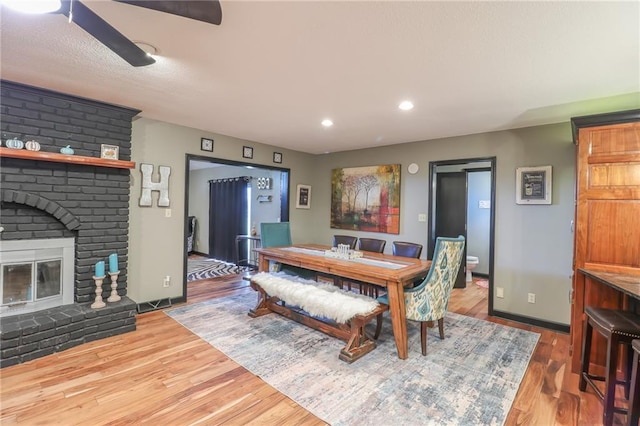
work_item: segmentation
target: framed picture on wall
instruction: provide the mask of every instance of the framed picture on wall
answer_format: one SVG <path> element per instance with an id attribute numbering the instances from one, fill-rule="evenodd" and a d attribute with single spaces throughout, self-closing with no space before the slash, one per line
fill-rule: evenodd
<path id="1" fill-rule="evenodd" d="M 516 204 L 552 204 L 552 166 L 539 166 L 537 167 L 521 167 L 516 169 Z"/>
<path id="2" fill-rule="evenodd" d="M 336 229 L 342 229 L 393 234 L 399 234 L 400 226 L 400 190 L 401 164 L 385 164 L 370 166 L 342 168 L 332 169 L 331 186 L 330 227 Z"/>
<path id="3" fill-rule="evenodd" d="M 311 195 L 311 186 L 309 185 L 298 184 L 296 194 L 296 208 L 303 209 L 310 209 Z"/>
<path id="4" fill-rule="evenodd" d="M 214 143 L 213 139 L 205 138 L 201 138 L 201 150 L 203 151 L 207 151 L 212 152 L 213 150 Z"/>
<path id="5" fill-rule="evenodd" d="M 248 146 L 243 146 L 243 149 L 242 154 L 243 158 L 253 159 L 253 148 Z"/>

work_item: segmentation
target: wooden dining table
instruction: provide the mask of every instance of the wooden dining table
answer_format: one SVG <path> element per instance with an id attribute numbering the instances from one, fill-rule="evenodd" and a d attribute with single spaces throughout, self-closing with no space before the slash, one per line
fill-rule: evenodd
<path id="1" fill-rule="evenodd" d="M 293 246 L 281 247 L 261 248 L 256 250 L 259 255 L 259 270 L 268 272 L 270 262 L 277 262 L 310 270 L 333 277 L 373 284 L 387 289 L 389 305 L 394 337 L 399 359 L 408 359 L 408 344 L 404 287 L 411 284 L 419 277 L 426 276 L 431 264 L 430 260 L 416 259 L 375 253 L 365 252 L 363 258 L 353 259 L 342 259 L 325 255 L 325 251 L 332 248 L 328 246 L 313 244 L 302 244 Z"/>

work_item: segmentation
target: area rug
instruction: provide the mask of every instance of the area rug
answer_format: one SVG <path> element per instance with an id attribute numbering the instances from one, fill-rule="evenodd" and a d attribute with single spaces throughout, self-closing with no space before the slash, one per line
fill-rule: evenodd
<path id="1" fill-rule="evenodd" d="M 187 270 L 187 282 L 212 278 L 241 272 L 241 268 L 231 263 L 223 262 L 218 260 L 205 258 L 199 258 L 195 259 L 188 259 Z"/>
<path id="2" fill-rule="evenodd" d="M 487 279 L 479 279 L 474 281 L 476 285 L 477 285 L 482 288 L 488 289 L 489 284 Z"/>
<path id="3" fill-rule="evenodd" d="M 275 314 L 250 319 L 247 314 L 256 302 L 256 294 L 247 294 L 208 301 L 164 312 L 213 346 L 324 421 L 332 425 L 502 425 L 509 411 L 538 340 L 539 334 L 451 313 L 445 319 L 445 340 L 439 340 L 437 328 L 429 330 L 427 357 L 422 357 L 420 347 L 419 324 L 409 322 L 409 359 L 398 359 L 388 314 L 376 349 L 351 365 L 338 359 L 339 350 L 346 345 L 342 341 Z"/>

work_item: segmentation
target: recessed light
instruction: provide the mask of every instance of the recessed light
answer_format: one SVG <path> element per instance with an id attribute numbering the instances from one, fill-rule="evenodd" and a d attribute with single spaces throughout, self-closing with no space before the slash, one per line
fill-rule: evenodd
<path id="1" fill-rule="evenodd" d="M 134 41 L 134 44 L 144 51 L 147 55 L 147 56 L 154 57 L 158 54 L 158 49 L 154 46 L 148 43 L 141 41 Z"/>
<path id="2" fill-rule="evenodd" d="M 412 102 L 410 101 L 404 101 L 399 104 L 399 109 L 406 111 L 413 109 L 414 106 Z"/>
<path id="3" fill-rule="evenodd" d="M 329 119 L 325 119 L 320 123 L 325 127 L 329 127 L 333 125 L 333 121 Z"/>

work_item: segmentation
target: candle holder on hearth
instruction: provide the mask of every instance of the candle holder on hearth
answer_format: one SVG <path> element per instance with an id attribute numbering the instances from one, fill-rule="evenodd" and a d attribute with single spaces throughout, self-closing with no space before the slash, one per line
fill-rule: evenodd
<path id="1" fill-rule="evenodd" d="M 120 271 L 116 271 L 114 272 L 109 272 L 109 274 L 111 278 L 111 291 L 110 295 L 107 300 L 109 302 L 116 302 L 121 300 L 121 297 L 118 295 L 117 290 L 117 281 Z"/>
<path id="2" fill-rule="evenodd" d="M 102 284 L 105 277 L 106 276 L 99 277 L 93 276 L 96 286 L 95 292 L 96 296 L 94 303 L 90 307 L 95 309 L 100 308 L 106 306 L 102 298 Z"/>

